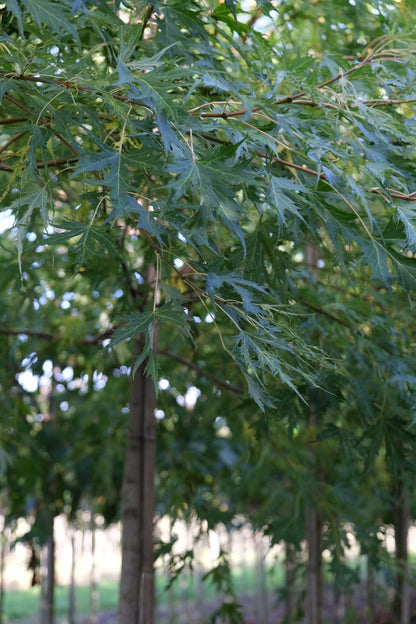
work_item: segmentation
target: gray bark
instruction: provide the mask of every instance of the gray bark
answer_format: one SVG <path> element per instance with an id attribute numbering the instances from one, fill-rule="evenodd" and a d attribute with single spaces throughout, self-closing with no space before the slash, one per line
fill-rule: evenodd
<path id="1" fill-rule="evenodd" d="M 263 536 L 259 531 L 254 534 L 254 542 L 256 553 L 256 564 L 258 579 L 258 608 L 257 606 L 259 624 L 268 624 L 269 620 L 268 605 L 268 596 L 266 579 L 265 558 L 265 551 L 264 547 Z"/>
<path id="2" fill-rule="evenodd" d="M 7 537 L 6 512 L 3 514 L 2 523 L 0 549 L 0 624 L 3 624 L 4 620 L 4 607 L 5 585 L 4 581 L 5 563 L 7 543 L 8 542 Z"/>
<path id="3" fill-rule="evenodd" d="M 119 624 L 154 624 L 155 595 L 153 532 L 155 501 L 156 437 L 156 420 L 154 414 L 156 406 L 156 397 L 153 382 L 145 374 L 146 361 L 138 369 L 131 381 L 130 418 L 126 448 L 122 490 L 122 564 L 120 584 L 119 613 Z M 156 283 L 154 267 L 150 266 L 146 273 L 146 281 L 153 289 Z M 142 351 L 143 341 L 142 337 L 135 337 L 134 361 Z M 154 329 L 153 348 L 157 347 L 157 328 Z"/>
<path id="4" fill-rule="evenodd" d="M 322 527 L 318 512 L 314 507 L 308 505 L 305 516 L 306 526 L 306 537 L 308 552 L 306 589 L 305 612 L 305 624 L 321 624 L 322 602 Z"/>
<path id="5" fill-rule="evenodd" d="M 410 589 L 408 581 L 408 540 L 409 518 L 410 513 L 409 506 L 409 494 L 401 479 L 397 485 L 397 496 L 398 502 L 395 517 L 395 533 L 396 561 L 398 570 L 396 578 L 396 591 L 393 606 L 393 610 L 394 620 L 396 624 L 409 624 L 410 620 Z"/>
<path id="6" fill-rule="evenodd" d="M 54 519 L 52 515 L 50 520 L 49 537 L 44 548 L 44 569 L 45 573 L 42 579 L 41 602 L 40 624 L 54 624 L 54 600 L 55 578 L 55 550 L 54 527 Z"/>
<path id="7" fill-rule="evenodd" d="M 54 511 L 50 508 L 47 499 L 44 503 L 46 510 L 45 518 L 48 524 L 48 538 L 45 544 L 44 551 L 45 561 L 44 570 L 45 572 L 42 578 L 40 624 L 54 624 L 55 617 L 54 610 L 55 574 L 55 546 L 54 523 Z M 56 416 L 55 387 L 56 389 L 55 373 L 60 370 L 54 367 L 49 391 L 48 402 L 48 414 L 46 420 L 50 420 L 47 426 L 55 428 Z M 51 500 L 54 501 L 54 491 L 55 485 L 53 480 L 49 487 Z M 51 471 L 54 469 L 51 461 Z"/>
<path id="8" fill-rule="evenodd" d="M 366 579 L 367 601 L 367 612 L 368 624 L 375 624 L 375 604 L 376 606 L 375 581 L 374 569 L 369 555 L 367 555 L 367 574 Z"/>
<path id="9" fill-rule="evenodd" d="M 286 620 L 287 624 L 293 624 L 295 616 L 295 602 L 296 598 L 295 591 L 295 550 L 293 545 L 289 544 L 285 544 L 285 588 L 286 592 L 285 596 L 286 602 Z"/>
<path id="10" fill-rule="evenodd" d="M 97 579 L 96 556 L 96 527 L 93 513 L 91 511 L 91 565 L 90 588 L 91 592 L 90 597 L 90 619 L 89 617 L 90 624 L 98 624 L 98 609 L 99 605 L 98 584 Z"/>
<path id="11" fill-rule="evenodd" d="M 68 624 L 76 624 L 76 583 L 75 579 L 76 559 L 75 527 L 73 524 L 70 528 L 71 559 L 70 582 L 69 594 L 68 613 Z"/>
<path id="12" fill-rule="evenodd" d="M 316 494 L 307 502 L 305 511 L 306 537 L 308 556 L 306 575 L 305 620 L 305 624 L 320 624 L 322 619 L 322 524 L 317 507 L 317 496 Z M 317 269 L 318 252 L 314 246 L 308 241 L 305 247 L 305 262 L 313 275 L 316 275 Z M 311 473 L 316 480 L 319 480 L 321 471 L 319 461 L 313 449 L 311 449 L 309 458 Z M 318 422 L 316 406 L 312 404 L 309 406 L 310 412 L 309 425 L 312 430 L 316 429 Z"/>

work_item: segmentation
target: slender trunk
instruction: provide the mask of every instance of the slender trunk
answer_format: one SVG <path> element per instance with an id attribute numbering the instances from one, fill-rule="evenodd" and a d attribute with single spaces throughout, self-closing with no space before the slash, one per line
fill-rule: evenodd
<path id="1" fill-rule="evenodd" d="M 256 557 L 256 564 L 258 579 L 258 593 L 257 597 L 258 605 L 257 609 L 258 613 L 258 620 L 259 624 L 268 624 L 269 619 L 268 608 L 268 600 L 266 576 L 265 561 L 265 553 L 263 537 L 262 533 L 256 532 L 254 535 L 254 542 Z"/>
<path id="2" fill-rule="evenodd" d="M 395 540 L 397 569 L 395 598 L 393 604 L 393 610 L 394 620 L 396 624 L 408 624 L 410 620 L 410 590 L 408 582 L 408 539 L 409 517 L 410 512 L 409 507 L 409 493 L 400 478 L 397 488 L 398 488 L 396 500 L 398 501 L 395 516 Z"/>
<path id="3" fill-rule="evenodd" d="M 99 604 L 98 587 L 97 579 L 96 556 L 96 527 L 93 513 L 91 513 L 91 566 L 90 587 L 91 591 L 90 598 L 90 619 L 89 617 L 90 624 L 98 624 L 98 608 Z"/>
<path id="4" fill-rule="evenodd" d="M 322 522 L 317 507 L 317 497 L 316 492 L 307 503 L 305 511 L 306 538 L 308 557 L 307 561 L 306 578 L 305 615 L 305 624 L 320 624 L 322 619 L 322 594 L 323 590 L 322 583 Z M 314 450 L 311 450 L 310 459 L 311 470 L 315 479 L 319 479 L 320 475 L 320 468 L 319 461 Z M 317 420 L 315 405 L 310 405 L 310 418 L 309 423 L 311 430 L 316 432 Z"/>
<path id="5" fill-rule="evenodd" d="M 120 587 L 120 605 L 119 610 L 120 624 L 154 624 L 154 579 L 153 556 L 153 521 L 155 502 L 155 488 L 154 484 L 156 448 L 155 393 L 152 381 L 144 375 L 144 365 L 141 365 L 132 380 L 131 387 L 130 419 L 124 469 L 122 495 L 122 565 Z M 138 339 L 136 343 L 136 356 L 141 352 L 142 341 Z"/>
<path id="6" fill-rule="evenodd" d="M 305 613 L 305 624 L 321 624 L 322 600 L 322 526 L 318 512 L 314 507 L 308 505 L 306 511 L 306 537 L 308 552 L 306 590 Z"/>
<path id="7" fill-rule="evenodd" d="M 43 502 L 45 523 L 47 524 L 46 531 L 47 538 L 44 548 L 44 574 L 42 575 L 41 598 L 40 624 L 54 624 L 54 603 L 55 581 L 55 545 L 54 522 L 54 512 L 55 492 L 56 486 L 54 476 L 54 462 L 53 455 L 50 459 L 50 470 L 52 478 L 49 484 L 47 495 Z M 56 374 L 61 370 L 54 366 L 47 398 L 47 412 L 45 415 L 46 426 L 52 429 L 56 428 L 56 401 L 55 397 L 56 385 Z"/>
<path id="8" fill-rule="evenodd" d="M 142 410 L 143 416 L 142 461 L 143 484 L 141 494 L 141 541 L 142 561 L 140 573 L 139 612 L 139 624 L 153 624 L 154 620 L 155 587 L 154 566 L 153 525 L 154 520 L 155 498 L 156 445 L 156 420 L 154 414 L 156 406 L 156 399 L 154 386 L 152 381 L 146 377 L 144 385 L 145 393 Z"/>
<path id="9" fill-rule="evenodd" d="M 285 585 L 286 613 L 285 621 L 290 624 L 294 623 L 295 611 L 295 550 L 293 545 L 286 543 L 285 546 Z"/>
<path id="10" fill-rule="evenodd" d="M 339 583 L 337 578 L 335 576 L 333 590 L 333 595 L 334 623 L 338 624 L 341 620 L 342 616 L 341 615 L 341 593 Z"/>
<path id="11" fill-rule="evenodd" d="M 374 569 L 369 555 L 367 555 L 367 574 L 366 578 L 367 602 L 366 614 L 367 616 L 368 624 L 375 624 L 375 582 Z"/>
<path id="12" fill-rule="evenodd" d="M 0 624 L 4 624 L 4 598 L 5 594 L 4 581 L 5 563 L 5 559 L 7 543 L 7 536 L 6 513 L 4 513 L 2 518 L 2 522 L 0 550 Z"/>
<path id="13" fill-rule="evenodd" d="M 130 420 L 126 447 L 122 491 L 121 517 L 122 521 L 122 565 L 120 583 L 119 612 L 119 624 L 153 624 L 155 596 L 153 532 L 155 501 L 156 437 L 156 421 L 155 417 L 156 399 L 154 384 L 145 374 L 146 360 L 139 367 L 131 381 Z M 146 271 L 146 281 L 157 304 L 158 294 L 154 289 L 156 285 L 156 270 L 151 264 Z M 134 351 L 134 361 L 143 349 L 143 336 L 135 338 Z M 153 330 L 153 349 L 157 347 L 157 328 Z"/>
<path id="14" fill-rule="evenodd" d="M 40 624 L 54 624 L 54 600 L 55 578 L 55 550 L 54 527 L 54 519 L 53 515 L 50 519 L 49 532 L 49 537 L 45 544 L 44 551 L 45 563 L 44 568 L 45 572 L 42 579 L 41 604 Z"/>
<path id="15" fill-rule="evenodd" d="M 307 503 L 305 511 L 306 537 L 308 556 L 306 575 L 305 620 L 305 624 L 320 624 L 322 617 L 322 524 L 317 507 L 318 496 L 315 493 Z M 316 275 L 318 257 L 318 253 L 315 247 L 308 241 L 305 246 L 305 250 L 304 255 L 306 264 L 313 275 Z M 319 460 L 313 448 L 310 451 L 310 468 L 313 479 L 319 480 L 321 471 Z M 316 406 L 312 404 L 308 407 L 310 408 L 309 426 L 315 437 L 318 422 Z"/>
<path id="16" fill-rule="evenodd" d="M 76 558 L 76 548 L 75 537 L 76 533 L 74 524 L 70 528 L 71 561 L 70 580 L 69 596 L 68 613 L 68 624 L 76 624 L 76 584 L 75 580 Z"/>

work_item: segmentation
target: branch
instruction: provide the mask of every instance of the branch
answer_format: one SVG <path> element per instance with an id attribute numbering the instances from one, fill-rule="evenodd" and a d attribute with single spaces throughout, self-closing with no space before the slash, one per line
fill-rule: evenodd
<path id="1" fill-rule="evenodd" d="M 63 158 L 52 160 L 45 162 L 41 161 L 37 162 L 37 168 L 40 169 L 47 167 L 51 167 L 58 166 L 62 164 L 64 164 L 76 162 L 79 160 L 79 157 L 73 157 L 69 158 Z"/>
<path id="2" fill-rule="evenodd" d="M 217 387 L 227 390 L 241 396 L 244 394 L 241 388 L 228 383 L 218 378 L 207 370 L 200 367 L 193 362 L 179 355 L 173 353 L 165 349 L 155 352 L 159 355 L 164 355 L 172 360 L 182 364 L 193 370 L 199 374 L 199 375 L 204 376 L 209 380 L 213 382 Z"/>
<path id="3" fill-rule="evenodd" d="M 47 340 L 52 342 L 56 342 L 62 339 L 64 335 L 55 333 L 25 328 L 21 329 L 16 329 L 0 327 L 0 335 L 13 336 L 24 335 L 30 337 L 39 338 L 43 340 Z M 79 344 L 86 345 L 96 345 L 111 336 L 116 328 L 112 326 L 112 328 L 99 333 L 94 336 L 85 336 L 79 340 Z"/>
<path id="4" fill-rule="evenodd" d="M 8 79 L 26 82 L 32 82 L 46 84 L 53 84 L 57 86 L 61 86 L 71 90 L 87 92 L 94 92 L 97 96 L 104 97 L 99 91 L 95 91 L 92 87 L 75 83 L 69 80 L 64 81 L 48 77 L 48 78 L 26 74 L 6 73 L 0 72 L 0 76 Z M 114 99 L 131 104 L 138 105 L 147 109 L 152 110 L 148 105 L 135 99 L 130 98 L 126 96 L 119 95 L 110 92 L 110 94 Z M 24 105 L 10 97 L 9 95 L 5 95 L 6 98 L 17 106 L 21 108 L 31 116 L 32 114 Z"/>
<path id="5" fill-rule="evenodd" d="M 397 99 L 372 99 L 364 100 L 360 103 L 364 103 L 365 105 L 380 106 L 384 106 L 399 105 L 416 102 L 416 98 L 410 98 L 405 100 Z"/>
<path id="6" fill-rule="evenodd" d="M 12 124 L 17 123 L 24 121 L 28 121 L 26 117 L 10 117 L 12 118 L 8 118 L 0 120 L 0 125 Z"/>
<path id="7" fill-rule="evenodd" d="M 299 300 L 299 303 L 308 308 L 320 314 L 325 316 L 330 319 L 333 320 L 339 324 L 350 329 L 354 329 L 352 325 L 346 321 L 339 317 L 334 315 L 326 310 L 308 302 L 304 300 Z"/>
<path id="8" fill-rule="evenodd" d="M 11 335 L 9 336 L 25 335 L 31 337 L 35 337 L 47 340 L 54 340 L 56 337 L 56 335 L 52 333 L 24 328 L 20 330 L 7 328 L 0 328 L 0 335 Z"/>
<path id="9" fill-rule="evenodd" d="M 79 157 L 75 158 L 76 157 L 68 157 L 64 158 L 56 159 L 44 162 L 45 161 L 38 161 L 36 165 L 37 169 L 41 169 L 45 168 L 58 166 L 64 164 L 76 162 L 79 160 Z M 13 172 L 14 170 L 13 166 L 8 165 L 2 160 L 0 160 L 0 170 L 8 172 Z"/>
<path id="10" fill-rule="evenodd" d="M 288 168 L 292 168 L 314 176 L 325 181 L 326 179 L 325 173 L 320 173 L 315 170 L 309 168 L 305 166 L 299 165 L 295 163 L 273 156 L 272 158 L 273 162 L 276 162 L 288 167 Z M 259 153 L 259 156 L 261 156 L 266 159 L 268 155 Z"/>
<path id="11" fill-rule="evenodd" d="M 4 97 L 13 104 L 17 107 L 24 111 L 29 117 L 29 119 L 32 115 L 32 112 L 23 104 L 16 100 L 8 94 L 7 93 Z"/>
<path id="12" fill-rule="evenodd" d="M 21 137 L 25 135 L 28 131 L 24 131 L 18 133 L 12 137 L 1 147 L 0 148 L 0 153 L 1 153 L 7 149 L 13 142 L 17 140 Z"/>
<path id="13" fill-rule="evenodd" d="M 211 373 L 179 355 L 173 353 L 165 349 L 156 351 L 157 355 L 162 355 L 184 365 L 198 373 L 199 375 L 204 376 L 218 387 L 241 396 L 244 394 L 241 388 L 228 383 L 218 378 Z M 53 342 L 59 341 L 63 336 L 50 332 L 25 328 L 19 329 L 4 328 L 0 327 L 0 335 L 13 336 L 23 335 Z M 79 342 L 79 344 L 92 346 L 98 344 L 111 336 L 116 328 L 114 327 L 92 337 L 88 336 L 84 336 Z"/>
<path id="14" fill-rule="evenodd" d="M 386 56 L 384 52 L 384 56 L 378 56 L 368 57 L 363 61 L 345 71 L 341 71 L 335 76 L 320 83 L 313 88 L 316 89 L 321 89 L 340 80 L 346 76 L 360 69 L 365 66 L 370 65 L 374 62 L 380 62 L 388 60 L 398 62 L 402 62 L 405 60 L 398 56 Z M 293 95 L 285 97 L 275 101 L 274 104 L 278 105 L 286 103 L 291 103 L 306 95 L 305 91 Z"/>
<path id="15" fill-rule="evenodd" d="M 79 157 L 79 151 L 68 142 L 60 133 L 53 130 L 52 130 L 55 136 L 73 153 L 77 156 Z"/>

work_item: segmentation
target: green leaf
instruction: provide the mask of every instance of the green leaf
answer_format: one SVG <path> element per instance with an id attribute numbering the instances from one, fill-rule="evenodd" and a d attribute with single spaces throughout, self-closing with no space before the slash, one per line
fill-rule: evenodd
<path id="1" fill-rule="evenodd" d="M 371 239 L 363 250 L 362 262 L 371 266 L 374 278 L 379 279 L 386 284 L 390 283 L 392 278 L 392 274 L 389 268 L 388 259 L 388 255 L 384 246 L 375 239 Z"/>
<path id="2" fill-rule="evenodd" d="M 411 205 L 404 206 L 397 206 L 397 213 L 400 220 L 404 227 L 407 239 L 406 243 L 408 247 L 412 248 L 416 248 L 416 208 Z"/>
<path id="3" fill-rule="evenodd" d="M 16 0 L 7 0 L 6 5 L 7 7 L 16 18 L 17 19 L 20 35 L 22 37 L 24 37 L 23 20 L 23 18 L 21 10 L 19 4 Z"/>
<path id="4" fill-rule="evenodd" d="M 139 70 L 141 71 L 150 72 L 155 69 L 163 66 L 166 64 L 160 59 L 167 53 L 165 52 L 175 46 L 173 42 L 172 44 L 163 48 L 156 54 L 154 56 L 145 58 L 127 63 L 128 68 L 133 71 Z"/>
<path id="5" fill-rule="evenodd" d="M 374 278 L 382 280 L 386 285 L 390 284 L 394 275 L 390 269 L 393 269 L 401 286 L 410 291 L 416 291 L 416 258 L 410 258 L 398 252 L 390 246 L 386 246 L 379 240 L 373 239 L 365 246 L 362 261 L 369 264 L 372 269 Z"/>
<path id="6" fill-rule="evenodd" d="M 48 209 L 49 195 L 45 187 L 24 195 L 13 202 L 7 207 L 11 210 L 16 213 L 16 224 L 18 227 L 18 235 L 17 239 L 18 247 L 18 261 L 20 273 L 22 270 L 22 263 L 21 263 L 24 241 L 27 231 L 27 227 L 34 212 L 39 209 L 45 230 L 48 224 Z"/>
<path id="7" fill-rule="evenodd" d="M 77 30 L 75 27 L 67 18 L 64 11 L 59 9 L 59 5 L 64 8 L 64 3 L 52 2 L 49 0 L 22 0 L 23 4 L 39 26 L 44 23 L 54 31 L 58 33 L 65 32 L 73 36 L 76 41 L 79 42 L 79 35 Z"/>
<path id="8" fill-rule="evenodd" d="M 85 268 L 90 255 L 101 255 L 103 250 L 115 257 L 121 258 L 120 252 L 114 243 L 110 234 L 108 226 L 88 224 L 67 219 L 62 224 L 55 224 L 56 232 L 48 236 L 48 243 L 57 245 L 65 243 L 71 243 L 71 248 L 74 250 L 78 268 Z"/>
<path id="9" fill-rule="evenodd" d="M 303 220 L 303 217 L 299 211 L 299 199 L 297 203 L 295 200 L 297 193 L 302 192 L 307 192 L 307 189 L 301 184 L 296 183 L 295 181 L 284 178 L 278 178 L 272 175 L 268 190 L 268 198 L 271 206 L 275 208 L 279 219 L 279 223 L 286 226 L 288 216 L 291 215 Z M 292 191 L 292 197 L 288 195 Z"/>
<path id="10" fill-rule="evenodd" d="M 235 19 L 237 17 L 236 12 L 236 8 L 237 0 L 225 0 L 225 4 L 227 8 L 231 11 Z"/>

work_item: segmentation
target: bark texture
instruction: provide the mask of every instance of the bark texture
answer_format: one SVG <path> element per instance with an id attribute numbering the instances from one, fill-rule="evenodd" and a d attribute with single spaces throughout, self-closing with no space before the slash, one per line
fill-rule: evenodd
<path id="1" fill-rule="evenodd" d="M 55 550 L 54 527 L 54 519 L 52 515 L 50 520 L 49 537 L 44 547 L 45 565 L 45 573 L 42 582 L 41 603 L 40 624 L 54 624 L 54 599 L 55 577 Z"/>
<path id="2" fill-rule="evenodd" d="M 68 624 L 76 624 L 76 580 L 75 576 L 76 562 L 76 531 L 75 526 L 73 523 L 70 527 L 71 560 L 70 579 L 69 597 L 68 610 Z"/>
<path id="3" fill-rule="evenodd" d="M 308 504 L 305 515 L 306 527 L 306 538 L 308 550 L 306 589 L 305 612 L 305 624 L 321 624 L 322 604 L 322 524 L 317 510 L 312 506 Z"/>
<path id="4" fill-rule="evenodd" d="M 313 486 L 314 491 L 307 502 L 305 510 L 306 538 L 308 556 L 306 574 L 305 617 L 305 624 L 320 624 L 322 620 L 322 594 L 323 590 L 322 575 L 322 522 L 319 514 L 318 505 L 319 494 Z M 304 256 L 306 265 L 312 274 L 316 275 L 317 269 L 318 253 L 315 247 L 308 241 L 305 246 Z M 321 466 L 315 450 L 311 445 L 309 457 L 309 464 L 311 473 L 317 482 L 321 479 Z M 318 423 L 317 406 L 311 403 L 309 407 L 310 412 L 309 421 L 309 426 L 315 438 Z"/>
<path id="5" fill-rule="evenodd" d="M 286 592 L 285 596 L 286 610 L 286 620 L 287 624 L 293 624 L 295 621 L 295 611 L 296 595 L 295 590 L 296 576 L 295 572 L 296 560 L 296 553 L 293 545 L 287 543 L 285 546 L 285 588 Z"/>
<path id="6" fill-rule="evenodd" d="M 99 617 L 98 613 L 99 605 L 98 582 L 96 560 L 96 528 L 94 515 L 91 511 L 91 562 L 90 585 L 90 619 L 89 617 L 90 624 L 98 624 Z"/>
<path id="7" fill-rule="evenodd" d="M 401 478 L 397 484 L 396 499 L 398 501 L 395 516 L 395 540 L 397 569 L 395 598 L 393 604 L 393 615 L 395 624 L 409 624 L 410 620 L 410 589 L 408 581 L 408 536 L 410 511 L 409 506 L 409 493 Z"/>
<path id="8" fill-rule="evenodd" d="M 4 624 L 4 606 L 5 584 L 5 578 L 4 580 L 5 572 L 5 563 L 7 543 L 8 543 L 7 537 L 6 514 L 4 512 L 2 519 L 2 523 L 0 547 L 0 624 Z"/>
<path id="9" fill-rule="evenodd" d="M 153 524 L 155 501 L 156 422 L 154 412 L 156 406 L 155 389 L 152 381 L 144 375 L 144 363 L 137 371 L 131 383 L 130 419 L 125 458 L 122 493 L 122 564 L 120 589 L 119 624 L 154 624 L 154 579 L 153 556 Z M 141 339 L 136 339 L 136 355 L 141 352 L 142 345 Z"/>

